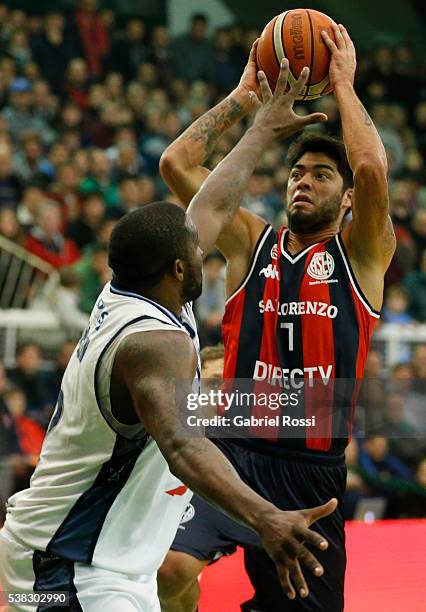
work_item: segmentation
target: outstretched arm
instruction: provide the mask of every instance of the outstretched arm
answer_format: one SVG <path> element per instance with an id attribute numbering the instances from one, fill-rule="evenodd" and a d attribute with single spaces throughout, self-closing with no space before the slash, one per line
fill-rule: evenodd
<path id="1" fill-rule="evenodd" d="M 286 93 L 288 74 L 288 60 L 284 59 L 281 64 L 279 77 L 274 93 L 271 93 L 266 76 L 262 70 L 257 74 L 260 83 L 263 105 L 253 91 L 251 95 L 252 103 L 256 110 L 256 116 L 253 124 L 234 148 L 209 176 L 191 202 L 188 211 L 197 227 L 201 246 L 205 253 L 213 247 L 224 228 L 228 226 L 238 209 L 249 180 L 263 152 L 277 137 L 286 138 L 310 124 L 328 119 L 321 112 L 301 117 L 293 112 L 293 106 L 296 99 L 302 92 L 309 75 L 309 68 L 304 68 L 299 78 L 292 88 Z"/>
<path id="2" fill-rule="evenodd" d="M 298 560 L 300 558 L 315 575 L 322 575 L 322 568 L 310 551 L 304 546 L 303 542 L 312 544 L 323 550 L 328 546 L 324 538 L 308 528 L 313 522 L 333 512 L 336 506 L 336 500 L 330 500 L 327 504 L 312 509 L 293 512 L 282 512 L 243 483 L 230 463 L 212 442 L 203 437 L 191 436 L 182 423 L 186 412 L 179 408 L 179 400 L 185 398 L 185 393 L 191 391 L 190 384 L 196 370 L 196 359 L 192 341 L 183 333 L 174 331 L 136 333 L 125 339 L 117 351 L 113 371 L 114 384 L 122 384 L 128 389 L 136 412 L 146 429 L 156 441 L 172 472 L 198 494 L 230 516 L 258 533 L 266 549 L 276 564 L 284 590 L 292 600 L 295 595 L 292 582 L 301 596 L 307 596 L 308 590 Z"/>
<path id="3" fill-rule="evenodd" d="M 168 187 L 177 195 L 184 206 L 188 206 L 190 201 L 210 172 L 204 165 L 206 161 L 214 149 L 220 136 L 234 124 L 247 114 L 253 111 L 253 107 L 249 95 L 250 90 L 258 90 L 256 56 L 256 42 L 251 50 L 248 62 L 238 86 L 222 101 L 203 115 L 184 131 L 164 152 L 160 161 L 160 172 Z"/>
<path id="4" fill-rule="evenodd" d="M 258 90 L 256 55 L 256 41 L 252 47 L 248 61 L 238 86 L 222 101 L 198 119 L 175 141 L 165 150 L 160 161 L 160 172 L 166 184 L 179 198 L 186 208 L 210 173 L 204 164 L 214 149 L 221 135 L 243 117 L 254 110 L 249 93 Z M 267 223 L 246 209 L 240 208 L 236 213 L 232 222 L 228 224 L 217 238 L 216 245 L 227 259 L 227 272 L 226 276 L 227 294 L 230 295 L 241 283 L 249 268 L 253 252 L 259 236 Z"/>
<path id="5" fill-rule="evenodd" d="M 395 248 L 395 239 L 389 215 L 389 208 L 387 178 L 387 162 L 385 149 L 374 124 L 354 90 L 354 80 L 356 65 L 355 47 L 343 25 L 333 25 L 335 42 L 323 31 L 323 38 L 331 53 L 330 79 L 334 89 L 341 117 L 344 139 L 348 160 L 354 176 L 354 191 L 352 199 L 352 221 L 344 232 L 351 261 L 363 277 L 363 271 L 374 269 L 383 274 L 391 261 Z"/>

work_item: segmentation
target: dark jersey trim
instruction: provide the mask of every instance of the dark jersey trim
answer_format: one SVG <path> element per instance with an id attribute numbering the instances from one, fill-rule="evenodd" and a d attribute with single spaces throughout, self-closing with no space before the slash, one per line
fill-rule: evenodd
<path id="1" fill-rule="evenodd" d="M 248 282 L 255 268 L 258 256 L 269 233 L 272 229 L 271 225 L 266 225 L 264 229 L 260 235 L 255 248 L 254 252 L 249 269 L 246 275 L 238 287 L 226 300 L 226 305 L 233 299 Z"/>
<path id="2" fill-rule="evenodd" d="M 343 241 L 340 237 L 341 236 L 341 232 L 335 236 L 335 239 L 340 251 L 347 270 L 350 281 L 354 287 L 355 293 L 357 294 L 361 301 L 369 312 L 371 314 L 377 318 L 380 318 L 380 312 L 374 309 L 369 302 L 359 285 L 353 270 L 347 253 Z"/>
<path id="3" fill-rule="evenodd" d="M 63 591 L 68 592 L 69 598 L 67 609 L 71 612 L 83 612 L 83 608 L 78 600 L 76 587 L 74 583 L 75 570 L 73 561 L 63 559 L 55 555 L 41 551 L 35 550 L 33 554 L 33 569 L 35 577 L 33 588 L 33 592 L 44 593 L 48 593 L 54 591 Z M 37 608 L 37 612 L 53 611 L 54 607 L 50 601 L 45 603 L 40 603 Z"/>
<path id="4" fill-rule="evenodd" d="M 175 323 L 182 326 L 182 321 L 172 312 L 165 307 L 152 300 L 134 292 L 128 291 L 120 288 L 110 282 L 110 289 L 111 293 L 122 296 L 127 297 L 132 297 L 150 304 L 155 307 L 159 310 Z"/>
<path id="5" fill-rule="evenodd" d="M 294 255 L 291 255 L 287 250 L 287 244 L 289 235 L 289 231 L 290 230 L 286 229 L 282 232 L 280 244 L 280 249 L 281 253 L 289 262 L 293 264 L 298 262 L 304 256 L 313 248 L 320 243 L 314 243 L 306 247 Z"/>
<path id="6" fill-rule="evenodd" d="M 76 501 L 46 547 L 46 552 L 74 561 L 90 564 L 99 536 L 108 513 L 120 492 L 128 480 L 139 457 L 146 445 L 149 438 L 146 434 L 144 440 L 130 441 L 118 435 L 110 459 L 103 464 L 96 478 L 92 484 Z"/>

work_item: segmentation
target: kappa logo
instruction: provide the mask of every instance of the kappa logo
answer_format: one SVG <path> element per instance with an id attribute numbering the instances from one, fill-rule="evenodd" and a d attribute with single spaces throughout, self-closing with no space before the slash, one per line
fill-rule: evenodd
<path id="1" fill-rule="evenodd" d="M 193 505 L 192 504 L 188 504 L 181 518 L 181 520 L 179 526 L 180 529 L 184 529 L 186 528 L 182 526 L 189 521 L 194 517 L 195 513 L 195 509 Z"/>
<path id="2" fill-rule="evenodd" d="M 331 277 L 334 271 L 335 266 L 333 257 L 329 252 L 325 251 L 326 252 L 319 252 L 314 254 L 310 263 L 308 267 L 307 272 L 310 276 L 316 280 L 325 280 Z"/>
<path id="3" fill-rule="evenodd" d="M 271 250 L 271 257 L 273 260 L 277 260 L 278 258 L 278 245 L 276 244 L 274 244 Z"/>
<path id="4" fill-rule="evenodd" d="M 280 279 L 279 274 L 279 272 L 276 266 L 272 264 L 269 264 L 268 266 L 264 268 L 259 272 L 259 276 L 265 275 L 265 278 L 270 278 L 279 280 Z"/>

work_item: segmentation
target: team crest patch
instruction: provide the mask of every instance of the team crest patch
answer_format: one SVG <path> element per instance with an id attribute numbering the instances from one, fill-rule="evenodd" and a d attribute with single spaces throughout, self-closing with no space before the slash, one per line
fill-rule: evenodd
<path id="1" fill-rule="evenodd" d="M 193 518 L 195 514 L 195 510 L 193 505 L 192 504 L 188 504 L 181 518 L 180 525 L 180 529 L 182 525 L 188 522 Z"/>
<path id="2" fill-rule="evenodd" d="M 313 279 L 321 281 L 329 279 L 332 275 L 334 271 L 335 266 L 333 257 L 329 252 L 325 251 L 323 252 L 319 252 L 314 254 L 310 263 L 308 267 L 307 272 Z"/>

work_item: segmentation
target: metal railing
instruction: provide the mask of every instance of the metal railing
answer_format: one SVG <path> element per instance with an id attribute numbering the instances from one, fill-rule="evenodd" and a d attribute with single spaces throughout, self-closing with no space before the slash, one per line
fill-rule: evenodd
<path id="1" fill-rule="evenodd" d="M 407 348 L 411 351 L 416 346 L 426 344 L 426 324 L 410 325 L 401 325 L 388 323 L 382 325 L 373 337 L 373 341 L 376 346 L 379 345 L 383 352 L 384 360 L 386 366 L 391 366 L 401 361 L 401 356 L 407 352 Z"/>
<path id="2" fill-rule="evenodd" d="M 48 294 L 59 284 L 59 274 L 52 266 L 38 257 L 31 254 L 27 250 L 1 235 L 0 236 L 0 309 L 21 308 L 26 308 L 30 302 L 41 292 Z"/>
<path id="3" fill-rule="evenodd" d="M 14 367 L 16 350 L 20 342 L 27 340 L 32 340 L 37 342 L 43 347 L 43 351 L 46 362 L 54 361 L 57 350 L 60 344 L 70 336 L 70 330 L 65 328 L 56 314 L 52 310 L 14 309 L 0 310 L 0 361 L 4 362 L 7 367 Z M 386 367 L 390 367 L 401 360 L 401 355 L 408 347 L 410 351 L 417 345 L 426 344 L 426 325 L 404 326 L 389 324 L 383 324 L 373 337 L 373 346 L 379 348 L 383 354 Z M 82 330 L 75 329 L 74 337 L 78 336 Z"/>

